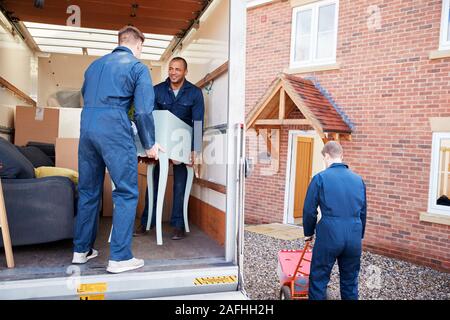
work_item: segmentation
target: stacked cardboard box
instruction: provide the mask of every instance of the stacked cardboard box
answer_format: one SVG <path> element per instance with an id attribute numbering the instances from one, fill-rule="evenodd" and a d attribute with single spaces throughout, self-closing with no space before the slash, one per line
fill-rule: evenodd
<path id="1" fill-rule="evenodd" d="M 15 133 L 15 138 L 14 143 L 19 146 L 25 145 L 31 141 L 55 144 L 57 138 L 79 138 L 81 111 L 83 109 L 67 108 L 39 108 L 23 106 L 16 106 Z"/>

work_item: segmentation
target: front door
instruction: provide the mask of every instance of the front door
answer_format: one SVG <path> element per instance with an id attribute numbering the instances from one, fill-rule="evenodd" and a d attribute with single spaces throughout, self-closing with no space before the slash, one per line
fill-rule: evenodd
<path id="1" fill-rule="evenodd" d="M 305 137 L 296 137 L 296 148 L 295 177 L 294 205 L 294 219 L 298 219 L 302 218 L 303 212 L 304 202 L 308 186 L 312 176 L 313 145 L 314 139 Z"/>

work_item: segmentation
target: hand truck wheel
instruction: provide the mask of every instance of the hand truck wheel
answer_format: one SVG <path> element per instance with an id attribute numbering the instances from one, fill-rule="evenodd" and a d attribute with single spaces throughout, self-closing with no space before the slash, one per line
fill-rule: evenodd
<path id="1" fill-rule="evenodd" d="M 291 290 L 289 286 L 284 285 L 280 290 L 280 300 L 292 300 Z"/>

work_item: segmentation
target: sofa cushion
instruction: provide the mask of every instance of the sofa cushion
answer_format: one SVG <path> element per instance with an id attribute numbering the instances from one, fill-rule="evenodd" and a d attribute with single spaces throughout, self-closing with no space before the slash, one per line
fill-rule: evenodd
<path id="1" fill-rule="evenodd" d="M 27 147 L 30 146 L 36 147 L 40 149 L 42 151 L 54 161 L 55 157 L 55 146 L 54 144 L 38 142 L 30 141 L 26 144 Z"/>
<path id="2" fill-rule="evenodd" d="M 33 146 L 27 146 L 23 147 L 17 147 L 18 150 L 32 163 L 35 168 L 43 166 L 46 166 L 51 167 L 55 165 L 51 158 L 48 156 L 41 150 L 37 147 Z"/>
<path id="3" fill-rule="evenodd" d="M 0 178 L 9 179 L 31 179 L 35 177 L 34 168 L 32 163 L 12 144 L 4 138 L 0 137 Z"/>
<path id="4" fill-rule="evenodd" d="M 40 178 L 52 176 L 61 176 L 69 178 L 73 183 L 78 184 L 78 172 L 71 169 L 66 168 L 41 166 L 35 169 L 35 174 L 36 178 Z"/>

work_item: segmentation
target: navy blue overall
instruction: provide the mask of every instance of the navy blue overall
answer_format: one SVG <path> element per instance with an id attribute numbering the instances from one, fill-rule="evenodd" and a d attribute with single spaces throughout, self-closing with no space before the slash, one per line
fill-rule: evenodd
<path id="1" fill-rule="evenodd" d="M 169 77 L 165 81 L 159 84 L 154 87 L 155 95 L 155 110 L 168 110 L 189 125 L 193 127 L 193 137 L 198 137 L 192 140 L 192 151 L 201 152 L 201 141 L 195 140 L 202 140 L 202 132 L 196 132 L 196 130 L 202 131 L 204 118 L 204 101 L 201 89 L 186 80 L 185 80 L 176 97 L 175 96 L 171 87 Z M 173 203 L 170 223 L 172 227 L 183 229 L 184 227 L 183 210 L 184 196 L 187 177 L 187 172 L 186 165 L 182 163 L 178 165 L 173 165 L 173 175 L 174 179 L 173 188 Z M 156 165 L 154 172 L 154 195 L 153 212 L 151 225 L 154 226 L 156 219 L 156 205 L 158 188 L 159 165 Z M 146 226 L 148 219 L 148 193 L 146 193 L 146 201 L 144 210 L 141 219 L 141 225 Z M 194 126 L 194 121 L 201 124 L 198 126 Z"/>
<path id="2" fill-rule="evenodd" d="M 111 53 L 93 62 L 86 71 L 82 92 L 85 106 L 82 111 L 78 157 L 79 163 L 79 194 L 78 209 L 75 226 L 74 245 L 74 252 L 87 252 L 92 248 L 96 237 L 101 195 L 106 167 L 115 186 L 113 193 L 113 229 L 110 247 L 110 260 L 117 261 L 127 260 L 133 258 L 131 247 L 132 235 L 138 197 L 137 174 L 137 158 L 132 129 L 127 113 L 134 100 L 135 117 L 140 139 L 146 149 L 150 149 L 154 144 L 154 122 L 152 114 L 154 103 L 154 93 L 149 69 L 137 59 L 127 47 L 119 46 Z"/>
<path id="3" fill-rule="evenodd" d="M 366 220 L 366 190 L 365 185 L 361 177 L 349 170 L 347 165 L 342 163 L 335 163 L 324 171 L 314 176 L 308 188 L 303 211 L 303 223 L 304 233 L 307 237 L 316 234 L 309 280 L 309 299 L 316 300 L 326 300 L 326 293 L 331 271 L 337 258 L 339 268 L 341 299 L 358 299 L 358 277 L 360 266 L 360 260 Z M 316 227 L 318 212 L 317 207 L 320 207 L 321 218 Z"/>

